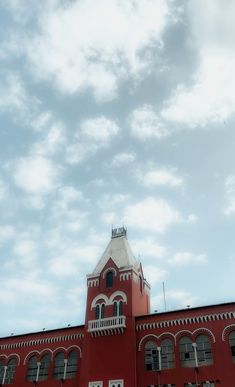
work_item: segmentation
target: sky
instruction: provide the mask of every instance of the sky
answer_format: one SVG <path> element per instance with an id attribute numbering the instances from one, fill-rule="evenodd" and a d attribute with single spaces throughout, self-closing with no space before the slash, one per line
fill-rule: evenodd
<path id="1" fill-rule="evenodd" d="M 46 0 L 0 0 L 0 281 L 1 285 L 0 300 L 1 317 L 0 336 L 84 324 L 86 296 L 86 275 L 92 272 L 109 241 L 112 227 L 127 226 L 128 239 L 136 258 L 141 260 L 145 276 L 151 285 L 152 311 L 164 312 L 163 281 L 165 286 L 167 310 L 234 301 L 235 291 L 235 240 L 234 236 L 235 216 L 235 80 L 234 1 L 209 0 Z"/>

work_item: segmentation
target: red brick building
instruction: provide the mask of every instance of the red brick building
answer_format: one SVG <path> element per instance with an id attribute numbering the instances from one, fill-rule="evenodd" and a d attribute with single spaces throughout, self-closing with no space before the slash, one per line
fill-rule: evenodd
<path id="1" fill-rule="evenodd" d="M 124 228 L 113 229 L 111 240 L 93 272 L 87 278 L 87 301 L 85 325 L 8 337 L 0 339 L 0 385 L 12 384 L 17 387 L 24 387 L 32 385 L 78 387 L 207 387 L 235 387 L 235 303 L 213 305 L 161 313 L 150 314 L 150 287 L 143 274 L 141 264 L 135 260 L 129 245 Z"/>

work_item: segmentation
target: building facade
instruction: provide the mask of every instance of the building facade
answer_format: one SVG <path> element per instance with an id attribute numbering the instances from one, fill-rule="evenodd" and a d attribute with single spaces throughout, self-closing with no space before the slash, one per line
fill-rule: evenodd
<path id="1" fill-rule="evenodd" d="M 8 337 L 0 338 L 0 385 L 13 385 L 17 387 L 24 387 L 32 385 L 39 385 L 47 387 L 59 386 L 74 387 L 203 387 L 235 387 L 235 302 L 152 314 L 150 312 L 150 287 L 143 274 L 141 263 L 136 261 L 129 245 L 125 228 L 112 229 L 112 237 L 107 247 L 92 273 L 87 276 L 87 299 L 85 325 Z"/>

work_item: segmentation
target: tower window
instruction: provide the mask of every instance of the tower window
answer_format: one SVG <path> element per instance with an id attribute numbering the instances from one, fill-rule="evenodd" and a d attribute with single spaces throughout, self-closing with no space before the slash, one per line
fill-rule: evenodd
<path id="1" fill-rule="evenodd" d="M 113 285 L 113 272 L 111 271 L 109 271 L 106 276 L 106 286 L 107 288 L 111 288 Z"/>

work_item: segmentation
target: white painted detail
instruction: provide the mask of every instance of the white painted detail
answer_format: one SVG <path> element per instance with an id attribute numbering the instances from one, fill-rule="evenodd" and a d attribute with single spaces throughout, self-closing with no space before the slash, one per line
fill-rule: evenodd
<path id="1" fill-rule="evenodd" d="M 115 317 L 105 318 L 97 320 L 90 320 L 88 323 L 88 332 L 95 332 L 108 330 L 116 328 L 125 328 L 126 326 L 126 317 L 124 316 L 117 316 Z"/>
<path id="2" fill-rule="evenodd" d="M 122 380 L 113 380 L 109 381 L 109 387 L 124 387 L 124 381 Z"/>
<path id="3" fill-rule="evenodd" d="M 89 382 L 89 383 L 88 387 L 102 387 L 103 386 L 103 382 L 101 381 L 98 381 L 94 382 Z"/>

